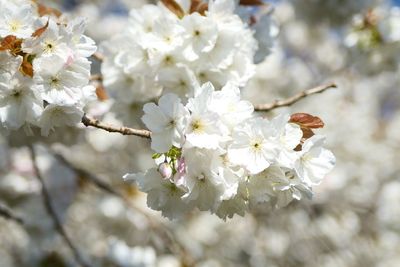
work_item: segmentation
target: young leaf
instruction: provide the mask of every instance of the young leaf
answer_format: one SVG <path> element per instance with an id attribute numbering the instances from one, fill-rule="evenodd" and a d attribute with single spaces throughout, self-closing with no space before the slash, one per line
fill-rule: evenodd
<path id="1" fill-rule="evenodd" d="M 207 3 L 203 3 L 202 0 L 192 0 L 191 2 L 190 11 L 188 12 L 193 13 L 198 12 L 199 14 L 204 15 L 205 15 L 205 13 L 208 9 L 208 5 Z"/>
<path id="2" fill-rule="evenodd" d="M 323 122 L 319 117 L 313 116 L 309 114 L 305 113 L 296 113 L 292 115 L 291 116 L 289 122 L 297 124 L 302 127 L 314 129 L 321 128 L 325 127 Z"/>
<path id="3" fill-rule="evenodd" d="M 104 101 L 108 99 L 109 98 L 107 93 L 104 87 L 104 86 L 101 85 L 103 84 L 98 84 L 100 85 L 96 86 L 96 92 L 95 90 L 98 100 L 100 101 Z"/>
<path id="4" fill-rule="evenodd" d="M 20 70 L 22 73 L 23 74 L 30 77 L 33 77 L 33 67 L 31 63 L 29 62 L 28 57 L 27 55 L 26 55 L 20 67 Z"/>
<path id="5" fill-rule="evenodd" d="M 39 37 L 45 32 L 49 25 L 49 21 L 47 21 L 47 23 L 42 27 L 36 30 L 32 35 L 32 37 Z"/>
<path id="6" fill-rule="evenodd" d="M 156 159 L 162 156 L 163 155 L 159 153 L 155 153 L 152 155 L 152 159 Z"/>
<path id="7" fill-rule="evenodd" d="M 183 18 L 185 14 L 181 6 L 174 0 L 161 0 L 162 3 L 173 13 L 179 18 Z"/>
<path id="8" fill-rule="evenodd" d="M 6 36 L 1 42 L 0 47 L 0 51 L 2 51 L 9 50 L 11 54 L 15 55 L 14 56 L 18 55 L 21 51 L 22 40 L 17 38 L 16 36 L 10 35 L 8 36 Z"/>
<path id="9" fill-rule="evenodd" d="M 296 113 L 292 115 L 291 116 L 289 122 L 292 123 L 299 125 L 303 133 L 302 139 L 302 143 L 303 142 L 314 135 L 314 133 L 312 129 L 323 128 L 324 124 L 322 120 L 318 117 L 305 113 Z M 299 146 L 294 149 L 297 151 L 301 150 L 301 143 Z"/>
<path id="10" fill-rule="evenodd" d="M 265 5 L 265 3 L 261 0 L 240 0 L 239 4 L 245 6 L 258 6 Z"/>
<path id="11" fill-rule="evenodd" d="M 38 8 L 38 10 L 39 16 L 52 15 L 53 15 L 58 18 L 59 17 L 63 14 L 58 10 L 41 4 L 37 4 Z"/>

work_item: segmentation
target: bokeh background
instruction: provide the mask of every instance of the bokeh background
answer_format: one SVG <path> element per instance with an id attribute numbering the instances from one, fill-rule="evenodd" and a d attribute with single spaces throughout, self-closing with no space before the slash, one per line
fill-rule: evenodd
<path id="1" fill-rule="evenodd" d="M 69 248 L 58 234 L 44 207 L 39 183 L 36 178 L 28 146 L 34 144 L 39 168 L 44 178 L 57 213 L 83 258 L 93 267 L 207 266 L 330 267 L 400 267 L 400 41 L 369 43 L 363 39 L 355 45 L 352 35 L 357 19 L 373 10 L 381 21 L 399 12 L 400 1 L 368 0 L 283 0 L 270 2 L 274 7 L 273 17 L 279 32 L 272 54 L 258 65 L 256 75 L 242 91 L 245 98 L 257 104 L 288 97 L 300 91 L 325 82 L 335 82 L 339 87 L 305 99 L 288 108 L 278 109 L 265 116 L 272 116 L 286 110 L 292 113 L 305 112 L 321 117 L 327 126 L 319 132 L 327 135 L 327 146 L 337 156 L 337 165 L 320 186 L 315 188 L 315 198 L 310 201 L 293 202 L 288 207 L 273 211 L 262 208 L 245 216 L 224 221 L 208 213 L 194 212 L 179 221 L 170 221 L 146 207 L 146 196 L 131 185 L 124 184 L 121 178 L 125 173 L 143 171 L 153 164 L 148 141 L 134 137 L 126 137 L 95 129 L 67 128 L 58 131 L 48 138 L 27 137 L 22 132 L 0 137 L 0 205 L 7 207 L 24 221 L 23 225 L 0 217 L 0 267 L 58 267 L 77 266 Z M 124 28 L 131 8 L 139 7 L 149 2 L 142 0 L 80 0 L 45 2 L 74 16 L 79 15 L 88 18 L 87 34 L 99 44 Z M 131 114 L 122 120 L 114 112 L 109 110 L 111 99 L 92 105 L 92 113 L 101 114 L 104 121 L 115 124 L 140 127 L 141 107 L 131 107 Z M 99 62 L 93 61 L 93 74 L 99 73 Z M 397 29 L 400 33 L 400 21 Z"/>

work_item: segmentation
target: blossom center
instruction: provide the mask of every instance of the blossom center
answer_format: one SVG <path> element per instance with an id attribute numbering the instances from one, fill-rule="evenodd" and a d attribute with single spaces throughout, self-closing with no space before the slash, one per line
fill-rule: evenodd
<path id="1" fill-rule="evenodd" d="M 302 163 L 305 164 L 311 160 L 312 158 L 313 157 L 307 154 L 306 154 L 302 156 L 301 159 Z"/>
<path id="2" fill-rule="evenodd" d="M 202 172 L 201 174 L 197 176 L 197 179 L 200 181 L 204 182 L 205 180 L 205 176 Z"/>
<path id="3" fill-rule="evenodd" d="M 175 61 L 174 60 L 173 56 L 169 55 L 167 55 L 165 56 L 163 61 L 166 66 L 173 65 Z"/>
<path id="4" fill-rule="evenodd" d="M 60 79 L 56 77 L 52 77 L 50 80 L 50 84 L 51 86 L 56 88 L 59 87 L 60 83 Z"/>
<path id="5" fill-rule="evenodd" d="M 200 119 L 199 121 L 198 119 L 196 120 L 195 120 L 191 123 L 191 127 L 193 131 L 193 132 L 198 133 L 200 133 L 204 131 L 204 126 Z"/>
<path id="6" fill-rule="evenodd" d="M 257 140 L 252 140 L 251 144 L 251 148 L 256 152 L 261 150 L 262 146 L 262 140 L 256 139 Z"/>
<path id="7" fill-rule="evenodd" d="M 171 119 L 168 124 L 168 127 L 173 128 L 176 126 L 176 121 L 173 119 Z"/>
<path id="8" fill-rule="evenodd" d="M 19 98 L 21 95 L 21 91 L 19 90 L 14 90 L 12 94 L 12 97 L 17 98 Z"/>
<path id="9" fill-rule="evenodd" d="M 55 46 L 53 42 L 49 41 L 46 41 L 44 47 L 44 52 L 49 53 L 53 52 L 55 50 Z"/>
<path id="10" fill-rule="evenodd" d="M 12 21 L 9 24 L 10 30 L 13 32 L 17 32 L 21 27 L 21 23 L 18 21 L 14 21 L 16 20 Z"/>

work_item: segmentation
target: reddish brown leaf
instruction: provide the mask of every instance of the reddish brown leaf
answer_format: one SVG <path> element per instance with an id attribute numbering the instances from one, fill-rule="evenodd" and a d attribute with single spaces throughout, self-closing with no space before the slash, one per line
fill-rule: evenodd
<path id="1" fill-rule="evenodd" d="M 197 9 L 202 2 L 202 0 L 191 0 L 190 13 L 193 13 L 197 11 Z"/>
<path id="2" fill-rule="evenodd" d="M 302 127 L 301 126 L 302 133 L 303 131 L 303 137 L 301 137 L 305 139 L 305 140 L 313 136 L 314 134 L 314 133 L 310 128 Z"/>
<path id="3" fill-rule="evenodd" d="M 297 124 L 302 127 L 307 128 L 315 129 L 324 127 L 324 123 L 323 122 L 319 117 L 313 116 L 309 114 L 305 113 L 296 113 L 292 115 L 291 116 L 289 122 Z"/>
<path id="4" fill-rule="evenodd" d="M 318 117 L 305 113 L 296 113 L 292 115 L 291 115 L 289 122 L 299 125 L 303 133 L 302 139 L 300 144 L 293 150 L 298 151 L 302 150 L 302 145 L 304 141 L 308 139 L 314 135 L 314 133 L 312 129 L 315 129 L 324 127 L 324 124 L 322 120 Z"/>
<path id="5" fill-rule="evenodd" d="M 198 12 L 199 13 L 202 15 L 205 15 L 205 13 L 208 9 L 208 5 L 207 3 L 203 3 L 202 0 L 192 0 L 191 2 L 190 13 Z"/>
<path id="6" fill-rule="evenodd" d="M 240 0 L 239 4 L 245 6 L 256 6 L 267 5 L 261 0 Z"/>
<path id="7" fill-rule="evenodd" d="M 21 52 L 21 50 L 22 40 L 12 35 L 8 35 L 10 36 L 6 36 L 1 42 L 0 47 L 0 51 L 9 50 L 11 54 L 15 55 L 15 56 Z"/>
<path id="8" fill-rule="evenodd" d="M 162 3 L 172 12 L 179 18 L 183 18 L 185 14 L 181 6 L 174 0 L 161 0 Z"/>
<path id="9" fill-rule="evenodd" d="M 42 27 L 36 30 L 32 35 L 32 37 L 39 37 L 45 32 L 49 25 L 49 21 L 47 21 L 46 25 L 45 25 Z"/>
<path id="10" fill-rule="evenodd" d="M 294 151 L 301 151 L 302 149 L 302 144 L 298 144 L 296 147 L 295 149 L 294 147 Z"/>
<path id="11" fill-rule="evenodd" d="M 197 12 L 204 16 L 206 11 L 208 11 L 208 5 L 207 3 L 203 3 L 198 7 Z"/>
<path id="12" fill-rule="evenodd" d="M 25 75 L 31 77 L 33 77 L 33 67 L 31 63 L 27 60 L 28 57 L 26 56 L 23 61 L 20 67 L 20 72 Z"/>
<path id="13" fill-rule="evenodd" d="M 1 51 L 8 50 L 12 47 L 14 42 L 15 42 L 17 38 L 14 36 L 10 35 L 8 36 L 7 36 L 1 41 L 0 48 Z"/>
<path id="14" fill-rule="evenodd" d="M 103 101 L 107 100 L 109 98 L 105 89 L 102 85 L 98 85 L 96 88 L 96 93 L 98 100 Z"/>
<path id="15" fill-rule="evenodd" d="M 60 17 L 62 14 L 59 10 L 49 7 L 46 6 L 41 4 L 37 4 L 38 8 L 38 10 L 39 16 L 52 15 L 57 16 L 55 17 Z"/>

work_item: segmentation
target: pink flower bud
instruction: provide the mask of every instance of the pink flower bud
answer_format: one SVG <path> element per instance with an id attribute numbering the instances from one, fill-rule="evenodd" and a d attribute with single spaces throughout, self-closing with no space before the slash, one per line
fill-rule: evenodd
<path id="1" fill-rule="evenodd" d="M 170 165 L 170 164 L 164 162 L 160 164 L 158 170 L 160 174 L 161 174 L 164 179 L 169 179 L 172 175 L 173 171 Z"/>
<path id="2" fill-rule="evenodd" d="M 73 53 L 70 51 L 67 58 L 66 62 L 64 66 L 66 68 L 73 64 L 75 60 Z"/>

